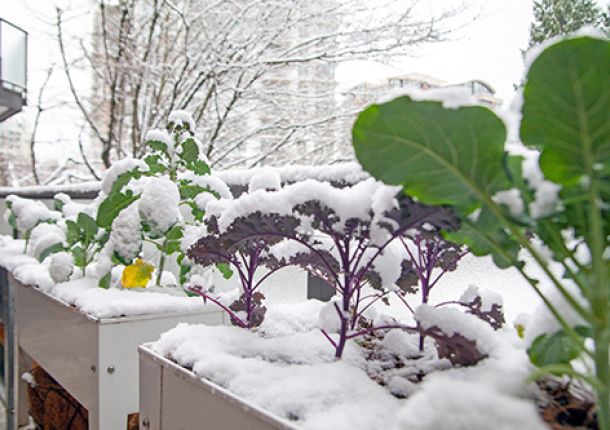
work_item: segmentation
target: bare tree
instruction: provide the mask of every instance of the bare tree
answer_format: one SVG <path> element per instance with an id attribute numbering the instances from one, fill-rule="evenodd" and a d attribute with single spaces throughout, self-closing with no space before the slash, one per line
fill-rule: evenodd
<path id="1" fill-rule="evenodd" d="M 413 0 L 215 0 L 121 0 L 110 3 L 99 0 L 95 4 L 94 30 L 91 36 L 68 36 L 64 31 L 64 11 L 58 8 L 55 23 L 63 66 L 73 98 L 93 139 L 101 149 L 100 156 L 106 168 L 117 158 L 142 155 L 144 132 L 164 123 L 170 110 L 183 109 L 192 112 L 197 124 L 197 132 L 212 163 L 217 166 L 275 163 L 305 156 L 331 162 L 337 158 L 338 133 L 333 130 L 354 114 L 338 108 L 334 79 L 335 65 L 350 60 L 386 60 L 412 53 L 416 47 L 443 39 L 451 29 L 451 19 L 463 10 L 463 5 L 447 10 L 432 9 L 430 3 Z M 73 68 L 77 66 L 91 69 L 94 88 L 83 91 L 74 83 Z M 79 47 L 78 55 L 70 57 L 66 48 L 69 43 Z"/>

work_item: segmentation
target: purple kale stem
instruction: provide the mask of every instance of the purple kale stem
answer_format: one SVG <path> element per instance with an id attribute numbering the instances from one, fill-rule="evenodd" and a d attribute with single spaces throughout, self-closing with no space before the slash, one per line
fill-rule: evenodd
<path id="1" fill-rule="evenodd" d="M 367 298 L 372 297 L 374 298 L 366 305 L 361 309 L 360 310 L 356 316 L 356 320 L 357 319 L 363 315 L 367 309 L 368 309 L 375 303 L 379 300 L 386 296 L 387 296 L 388 292 L 384 292 L 384 293 L 376 295 L 371 295 L 365 296 L 365 297 L 361 299 L 363 300 Z M 362 303 L 359 300 L 358 303 Z"/>
<path id="2" fill-rule="evenodd" d="M 459 305 L 465 307 L 469 307 L 468 304 L 457 301 L 446 301 L 435 305 L 434 307 L 436 308 L 448 305 Z"/>
<path id="3" fill-rule="evenodd" d="M 348 249 L 344 249 L 338 246 L 338 251 L 340 255 L 341 264 L 344 271 L 344 282 L 342 294 L 342 307 L 341 311 L 335 302 L 335 306 L 341 322 L 340 326 L 339 339 L 336 349 L 335 357 L 340 360 L 347 340 L 347 335 L 349 328 L 347 315 L 349 314 L 350 309 L 350 301 L 352 293 L 351 284 L 352 283 L 351 274 L 349 271 L 349 260 Z"/>
<path id="4" fill-rule="evenodd" d="M 200 296 L 205 300 L 209 300 L 221 308 L 230 315 L 233 320 L 242 328 L 248 328 L 246 323 L 240 318 L 231 310 L 226 306 L 216 299 L 203 292 L 203 287 L 196 285 L 198 286 L 193 286 L 187 289 L 192 292 Z"/>
<path id="5" fill-rule="evenodd" d="M 444 276 L 447 272 L 446 270 L 442 270 L 434 280 L 431 284 L 432 287 L 439 281 L 442 276 Z M 455 263 L 459 262 L 461 259 L 469 253 L 469 251 L 465 251 L 461 253 L 457 255 L 457 257 L 452 261 Z"/>
<path id="6" fill-rule="evenodd" d="M 412 221 L 408 226 L 404 226 L 398 230 L 392 233 L 390 238 L 378 248 L 376 252 L 368 262 L 361 273 L 366 274 L 371 268 L 374 261 L 392 241 L 399 237 L 408 230 L 419 224 L 423 222 L 432 215 L 437 212 L 441 210 L 438 208 L 434 208 L 432 211 L 423 215 L 417 219 Z M 363 252 L 354 266 L 358 267 L 361 259 L 364 254 Z"/>
<path id="7" fill-rule="evenodd" d="M 295 241 L 303 245 L 319 257 L 329 271 L 335 279 L 335 283 L 339 283 L 339 279 L 338 275 L 334 273 L 332 267 L 324 257 L 317 249 L 307 242 L 298 238 L 298 237 L 278 233 L 262 232 L 257 232 L 257 233 L 244 237 L 240 242 L 250 239 L 260 237 L 265 238 L 266 236 L 275 237 L 279 237 Z"/>
<path id="8" fill-rule="evenodd" d="M 396 235 L 394 235 L 380 246 L 375 253 L 367 263 L 364 268 L 361 269 L 356 276 L 356 281 L 358 285 L 362 285 L 362 281 L 368 272 L 372 267 L 375 260 L 392 241 L 396 239 Z M 358 267 L 362 257 L 366 253 L 362 252 L 356 262 L 354 267 Z"/>
<path id="9" fill-rule="evenodd" d="M 352 339 L 357 337 L 375 332 L 381 330 L 400 329 L 412 332 L 420 332 L 420 329 L 417 327 L 413 327 L 400 324 L 394 324 L 392 325 L 384 325 L 373 327 L 356 332 L 348 335 L 348 339 Z"/>
<path id="10" fill-rule="evenodd" d="M 320 329 L 322 333 L 326 338 L 332 345 L 335 349 L 337 349 L 337 345 L 336 343 L 329 335 L 324 329 Z"/>
<path id="11" fill-rule="evenodd" d="M 253 299 L 254 287 L 253 283 L 254 275 L 258 262 L 258 255 L 260 251 L 260 247 L 258 245 L 250 256 L 250 263 L 247 267 L 248 273 L 248 281 L 247 288 L 244 288 L 244 292 L 246 301 L 246 307 L 248 328 L 251 328 L 253 324 L 253 312 L 254 306 Z"/>
<path id="12" fill-rule="evenodd" d="M 401 295 L 399 292 L 396 292 L 395 294 L 402 302 L 413 315 L 415 313 L 414 310 L 405 299 Z"/>

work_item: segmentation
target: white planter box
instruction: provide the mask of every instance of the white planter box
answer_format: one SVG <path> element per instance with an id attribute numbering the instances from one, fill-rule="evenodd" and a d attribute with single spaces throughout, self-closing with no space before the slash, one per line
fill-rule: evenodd
<path id="1" fill-rule="evenodd" d="M 139 348 L 140 358 L 140 430 L 227 430 L 232 429 L 255 430 L 279 429 L 284 430 L 294 430 L 298 429 L 289 422 L 266 411 L 246 401 L 211 382 L 203 380 L 190 371 L 160 356 L 144 345 Z"/>
<path id="2" fill-rule="evenodd" d="M 138 411 L 139 400 L 138 361 L 137 346 L 155 340 L 163 333 L 181 322 L 217 325 L 225 323 L 223 313 L 216 308 L 211 306 L 203 312 L 156 314 L 134 317 L 96 319 L 81 313 L 74 308 L 33 287 L 24 285 L 11 277 L 10 281 L 14 289 L 15 301 L 15 316 L 19 357 L 19 375 L 28 370 L 26 366 L 29 358 L 37 362 L 80 402 L 89 410 L 89 428 L 95 430 L 122 430 L 126 428 L 128 414 Z M 25 416 L 25 384 L 21 381 L 18 385 L 16 414 L 22 423 Z"/>

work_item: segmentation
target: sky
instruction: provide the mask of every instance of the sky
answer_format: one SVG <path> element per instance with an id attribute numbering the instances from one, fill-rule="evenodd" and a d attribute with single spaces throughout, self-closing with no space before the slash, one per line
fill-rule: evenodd
<path id="1" fill-rule="evenodd" d="M 531 0 L 470 0 L 468 9 L 463 18 L 470 21 L 464 28 L 449 36 L 449 40 L 441 43 L 422 47 L 415 56 L 395 62 L 392 66 L 360 62 L 340 68 L 338 78 L 344 88 L 358 84 L 362 80 L 373 82 L 388 76 L 413 72 L 426 74 L 453 83 L 476 79 L 482 80 L 488 83 L 497 91 L 497 95 L 507 104 L 514 96 L 513 85 L 520 82 L 524 69 L 522 51 L 527 47 L 529 38 L 529 27 L 533 17 Z M 435 2 L 448 4 L 457 2 L 448 0 Z"/>

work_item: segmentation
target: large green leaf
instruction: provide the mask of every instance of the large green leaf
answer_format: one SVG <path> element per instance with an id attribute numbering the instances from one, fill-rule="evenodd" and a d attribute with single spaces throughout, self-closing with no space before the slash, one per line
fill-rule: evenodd
<path id="1" fill-rule="evenodd" d="M 512 237 L 507 233 L 497 217 L 485 207 L 481 208 L 481 201 L 485 198 L 489 199 L 498 191 L 510 188 L 511 184 L 507 175 L 508 167 L 504 151 L 506 132 L 504 124 L 488 109 L 481 107 L 464 107 L 457 109 L 445 109 L 440 102 L 416 102 L 407 97 L 401 97 L 383 105 L 375 105 L 362 112 L 353 129 L 354 146 L 357 156 L 363 167 L 375 177 L 387 183 L 403 185 L 407 194 L 416 197 L 424 203 L 436 205 L 440 204 L 453 206 L 462 220 L 461 229 L 448 236 L 449 240 L 468 245 L 475 255 L 492 255 L 497 266 L 508 267 L 516 260 L 519 248 Z M 480 213 L 474 211 L 478 208 L 482 209 Z"/>
<path id="2" fill-rule="evenodd" d="M 77 215 L 77 223 L 81 230 L 84 234 L 86 240 L 90 242 L 94 240 L 98 230 L 98 227 L 96 222 L 92 217 L 82 212 Z"/>
<path id="3" fill-rule="evenodd" d="M 546 178 L 562 185 L 560 195 L 564 210 L 553 218 L 553 223 L 559 230 L 573 230 L 576 236 L 585 237 L 591 250 L 598 249 L 598 253 L 608 244 L 593 246 L 594 239 L 610 236 L 610 41 L 585 37 L 560 42 L 544 51 L 531 66 L 524 92 L 523 118 L 521 128 L 521 138 L 525 144 L 541 148 L 540 167 Z M 592 211 L 600 211 L 602 224 L 596 228 L 591 224 Z"/>
<path id="4" fill-rule="evenodd" d="M 86 250 L 82 247 L 80 246 L 76 246 L 71 249 L 71 252 L 73 256 L 75 266 L 80 267 L 85 267 L 87 264 L 87 254 Z"/>
<path id="5" fill-rule="evenodd" d="M 525 144 L 541 148 L 540 166 L 546 177 L 556 183 L 569 184 L 592 172 L 608 171 L 610 167 L 610 42 L 586 37 L 582 37 L 561 42 L 546 49 L 531 66 L 524 91 L 523 119 L 521 125 L 521 139 Z"/>
<path id="6" fill-rule="evenodd" d="M 360 115 L 353 129 L 353 143 L 358 160 L 373 176 L 391 184 L 404 185 L 406 192 L 428 204 L 446 204 L 463 208 L 470 208 L 477 203 L 481 194 L 493 195 L 497 191 L 508 188 L 508 180 L 504 172 L 503 160 L 506 132 L 504 124 L 489 109 L 475 106 L 452 109 L 445 109 L 440 102 L 416 102 L 407 97 L 401 97 L 385 104 L 371 106 Z"/>
<path id="7" fill-rule="evenodd" d="M 188 163 L 195 162 L 199 157 L 199 148 L 196 142 L 193 138 L 187 138 L 182 144 L 182 150 L 179 155 L 181 159 Z"/>
<path id="8" fill-rule="evenodd" d="M 584 347 L 584 337 L 588 337 L 590 334 L 587 327 L 577 327 L 576 331 L 583 337 L 582 341 L 578 343 L 563 330 L 560 330 L 552 334 L 544 334 L 537 337 L 527 351 L 532 363 L 539 367 L 557 364 L 568 364 L 580 355 Z"/>
<path id="9" fill-rule="evenodd" d="M 38 261 L 42 262 L 49 256 L 55 253 L 57 253 L 63 251 L 64 249 L 63 243 L 59 242 L 61 243 L 56 243 L 48 247 L 41 252 L 39 256 Z"/>
<path id="10" fill-rule="evenodd" d="M 130 205 L 140 197 L 139 195 L 134 195 L 129 189 L 126 194 L 120 193 L 111 193 L 99 206 L 96 220 L 98 225 L 102 228 L 110 228 L 114 219 L 116 218 L 121 211 Z"/>
<path id="11" fill-rule="evenodd" d="M 128 171 L 123 173 L 117 177 L 112 186 L 111 190 L 110 195 L 118 193 L 122 190 L 124 186 L 128 184 L 132 179 L 139 179 L 143 174 L 138 167 L 133 170 Z"/>
<path id="12" fill-rule="evenodd" d="M 66 225 L 67 229 L 66 236 L 66 240 L 68 245 L 71 246 L 80 240 L 81 235 L 81 231 L 79 227 L 74 221 L 70 220 L 66 220 Z"/>

